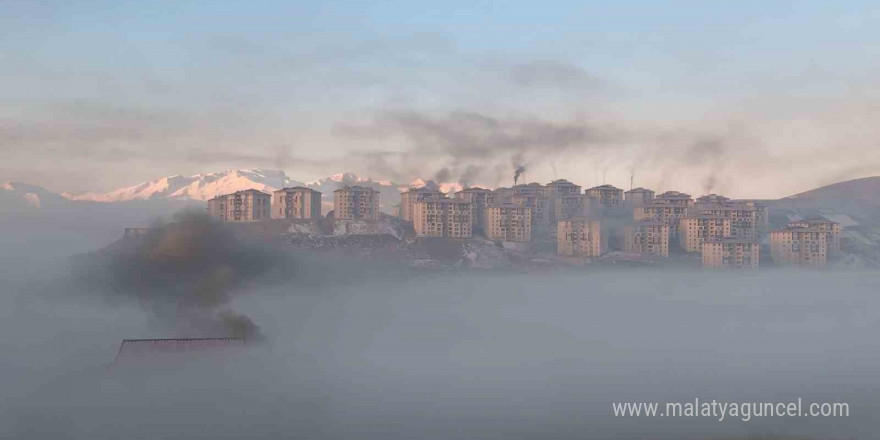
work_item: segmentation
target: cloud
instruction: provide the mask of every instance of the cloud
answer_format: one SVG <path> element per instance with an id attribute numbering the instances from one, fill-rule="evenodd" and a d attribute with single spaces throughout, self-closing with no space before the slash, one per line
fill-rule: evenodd
<path id="1" fill-rule="evenodd" d="M 527 63 L 515 64 L 511 69 L 511 77 L 515 85 L 524 87 L 541 86 L 556 87 L 570 91 L 574 89 L 599 90 L 607 86 L 607 82 L 589 73 L 585 70 L 572 64 L 550 60 L 532 61 Z"/>

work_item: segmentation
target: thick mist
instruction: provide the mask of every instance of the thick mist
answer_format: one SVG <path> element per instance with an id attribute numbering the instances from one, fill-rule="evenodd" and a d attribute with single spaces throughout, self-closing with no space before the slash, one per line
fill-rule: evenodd
<path id="1" fill-rule="evenodd" d="M 733 273 L 637 271 L 522 274 L 499 272 L 447 273 L 412 273 L 364 263 L 301 261 L 295 279 L 272 286 L 255 286 L 246 295 L 234 295 L 227 306 L 259 323 L 269 341 L 237 354 L 216 353 L 170 360 L 164 365 L 109 367 L 122 338 L 159 337 L 169 330 L 135 302 L 112 302 L 65 285 L 62 292 L 35 292 L 33 279 L 50 273 L 11 276 L 0 299 L 0 389 L 0 438 L 263 438 L 590 439 L 804 438 L 874 438 L 880 365 L 876 335 L 880 329 L 876 292 L 880 282 L 874 273 L 788 272 Z M 748 422 L 707 418 L 614 418 L 611 402 L 716 400 L 787 402 L 801 397 L 806 401 L 848 402 L 852 411 L 849 418 L 754 418 Z"/>

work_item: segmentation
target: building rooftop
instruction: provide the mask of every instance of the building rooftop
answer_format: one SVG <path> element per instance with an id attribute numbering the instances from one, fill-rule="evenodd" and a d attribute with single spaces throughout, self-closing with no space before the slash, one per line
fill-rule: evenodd
<path id="1" fill-rule="evenodd" d="M 691 195 L 683 193 L 676 191 L 667 191 L 657 196 L 654 198 L 663 199 L 690 199 Z"/>
<path id="2" fill-rule="evenodd" d="M 699 197 L 695 200 L 698 202 L 704 202 L 715 203 L 729 201 L 730 198 L 715 194 L 710 194 Z"/>
<path id="3" fill-rule="evenodd" d="M 334 191 L 335 192 L 350 190 L 354 191 L 375 192 L 379 192 L 375 190 L 375 189 L 358 185 L 350 186 L 347 185 Z"/>
<path id="4" fill-rule="evenodd" d="M 465 188 L 457 192 L 492 192 L 490 191 L 492 190 L 479 187 L 468 187 L 470 188 Z"/>
<path id="5" fill-rule="evenodd" d="M 637 187 L 627 191 L 624 192 L 626 193 L 645 192 L 655 192 L 651 190 L 646 188 L 641 187 Z"/>
<path id="6" fill-rule="evenodd" d="M 603 190 L 610 190 L 623 191 L 619 188 L 617 188 L 612 185 L 608 184 L 605 184 L 597 186 L 590 188 L 588 188 L 587 191 L 594 190 L 594 189 Z"/>
<path id="7" fill-rule="evenodd" d="M 256 189 L 244 189 L 246 190 L 241 190 L 230 193 L 218 195 L 208 201 L 213 200 L 223 197 L 239 194 L 259 194 L 267 196 L 271 196 L 270 194 L 260 191 Z"/>
<path id="8" fill-rule="evenodd" d="M 289 191 L 310 191 L 315 192 L 320 194 L 320 192 L 313 189 L 301 186 L 296 186 L 294 187 L 287 187 L 274 191 L 274 193 Z"/>

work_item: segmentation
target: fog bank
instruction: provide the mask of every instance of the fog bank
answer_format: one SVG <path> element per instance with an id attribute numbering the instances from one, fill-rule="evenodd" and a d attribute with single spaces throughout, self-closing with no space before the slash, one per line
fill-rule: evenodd
<path id="1" fill-rule="evenodd" d="M 238 297 L 230 305 L 259 323 L 271 342 L 236 356 L 207 355 L 159 366 L 108 368 L 122 337 L 155 337 L 160 331 L 139 308 L 70 296 L 66 299 L 14 290 L 0 300 L 0 348 L 4 353 L 1 375 L 3 436 L 18 438 L 109 438 L 139 436 L 146 438 L 561 438 L 621 439 L 744 438 L 751 436 L 786 435 L 808 438 L 871 438 L 877 426 L 871 415 L 880 408 L 875 398 L 879 380 L 877 276 L 867 273 L 770 272 L 746 274 L 677 273 L 646 271 L 530 276 L 507 274 L 428 274 L 358 276 L 358 283 L 304 280 Z M 704 418 L 614 418 L 610 403 L 622 401 L 690 402 L 695 398 L 724 401 L 787 401 L 849 402 L 850 418 L 715 420 Z"/>

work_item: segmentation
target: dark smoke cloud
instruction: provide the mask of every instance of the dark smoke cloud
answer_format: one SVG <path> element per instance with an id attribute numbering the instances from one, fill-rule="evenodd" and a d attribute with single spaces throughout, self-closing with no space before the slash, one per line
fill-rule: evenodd
<path id="1" fill-rule="evenodd" d="M 522 174 L 525 172 L 525 167 L 522 165 L 515 165 L 514 170 L 514 176 L 513 178 L 515 183 L 517 183 Z"/>
<path id="2" fill-rule="evenodd" d="M 461 173 L 459 180 L 459 184 L 464 188 L 469 188 L 474 185 L 477 178 L 484 172 L 483 167 L 476 165 L 467 165 Z"/>
<path id="3" fill-rule="evenodd" d="M 338 134 L 351 138 L 366 138 L 375 140 L 402 139 L 405 143 L 405 149 L 397 152 L 360 153 L 365 166 L 372 167 L 369 171 L 384 175 L 401 176 L 410 179 L 431 174 L 436 165 L 430 168 L 428 164 L 442 162 L 451 175 L 459 174 L 459 180 L 473 185 L 474 180 L 490 181 L 494 176 L 486 175 L 486 171 L 510 161 L 520 165 L 540 161 L 549 156 L 557 156 L 567 152 L 593 149 L 624 135 L 615 127 L 578 121 L 554 122 L 531 118 L 498 118 L 475 112 L 460 111 L 438 116 L 412 111 L 385 112 L 368 125 L 339 124 L 335 129 Z"/>
<path id="4" fill-rule="evenodd" d="M 236 238 L 231 231 L 204 213 L 186 211 L 175 216 L 175 221 L 164 225 L 157 225 L 141 238 L 124 240 L 113 247 L 95 254 L 81 256 L 74 272 L 76 282 L 86 288 L 96 290 L 112 301 L 127 300 L 135 301 L 152 311 L 157 318 L 173 326 L 178 336 L 217 337 L 241 337 L 258 340 L 263 338 L 262 332 L 247 316 L 236 313 L 229 309 L 230 302 L 237 295 L 243 294 L 250 283 L 257 283 L 272 275 L 272 271 L 287 261 L 281 254 Z"/>
<path id="5" fill-rule="evenodd" d="M 448 168 L 444 167 L 437 171 L 434 176 L 434 180 L 438 182 L 448 182 L 452 176 L 452 171 Z"/>
<path id="6" fill-rule="evenodd" d="M 719 181 L 723 172 L 727 161 L 728 145 L 725 140 L 717 138 L 709 138 L 705 139 L 700 139 L 688 146 L 686 153 L 687 157 L 687 163 L 694 165 L 700 165 L 706 168 L 706 174 L 701 181 L 704 194 L 709 194 L 719 186 Z"/>

